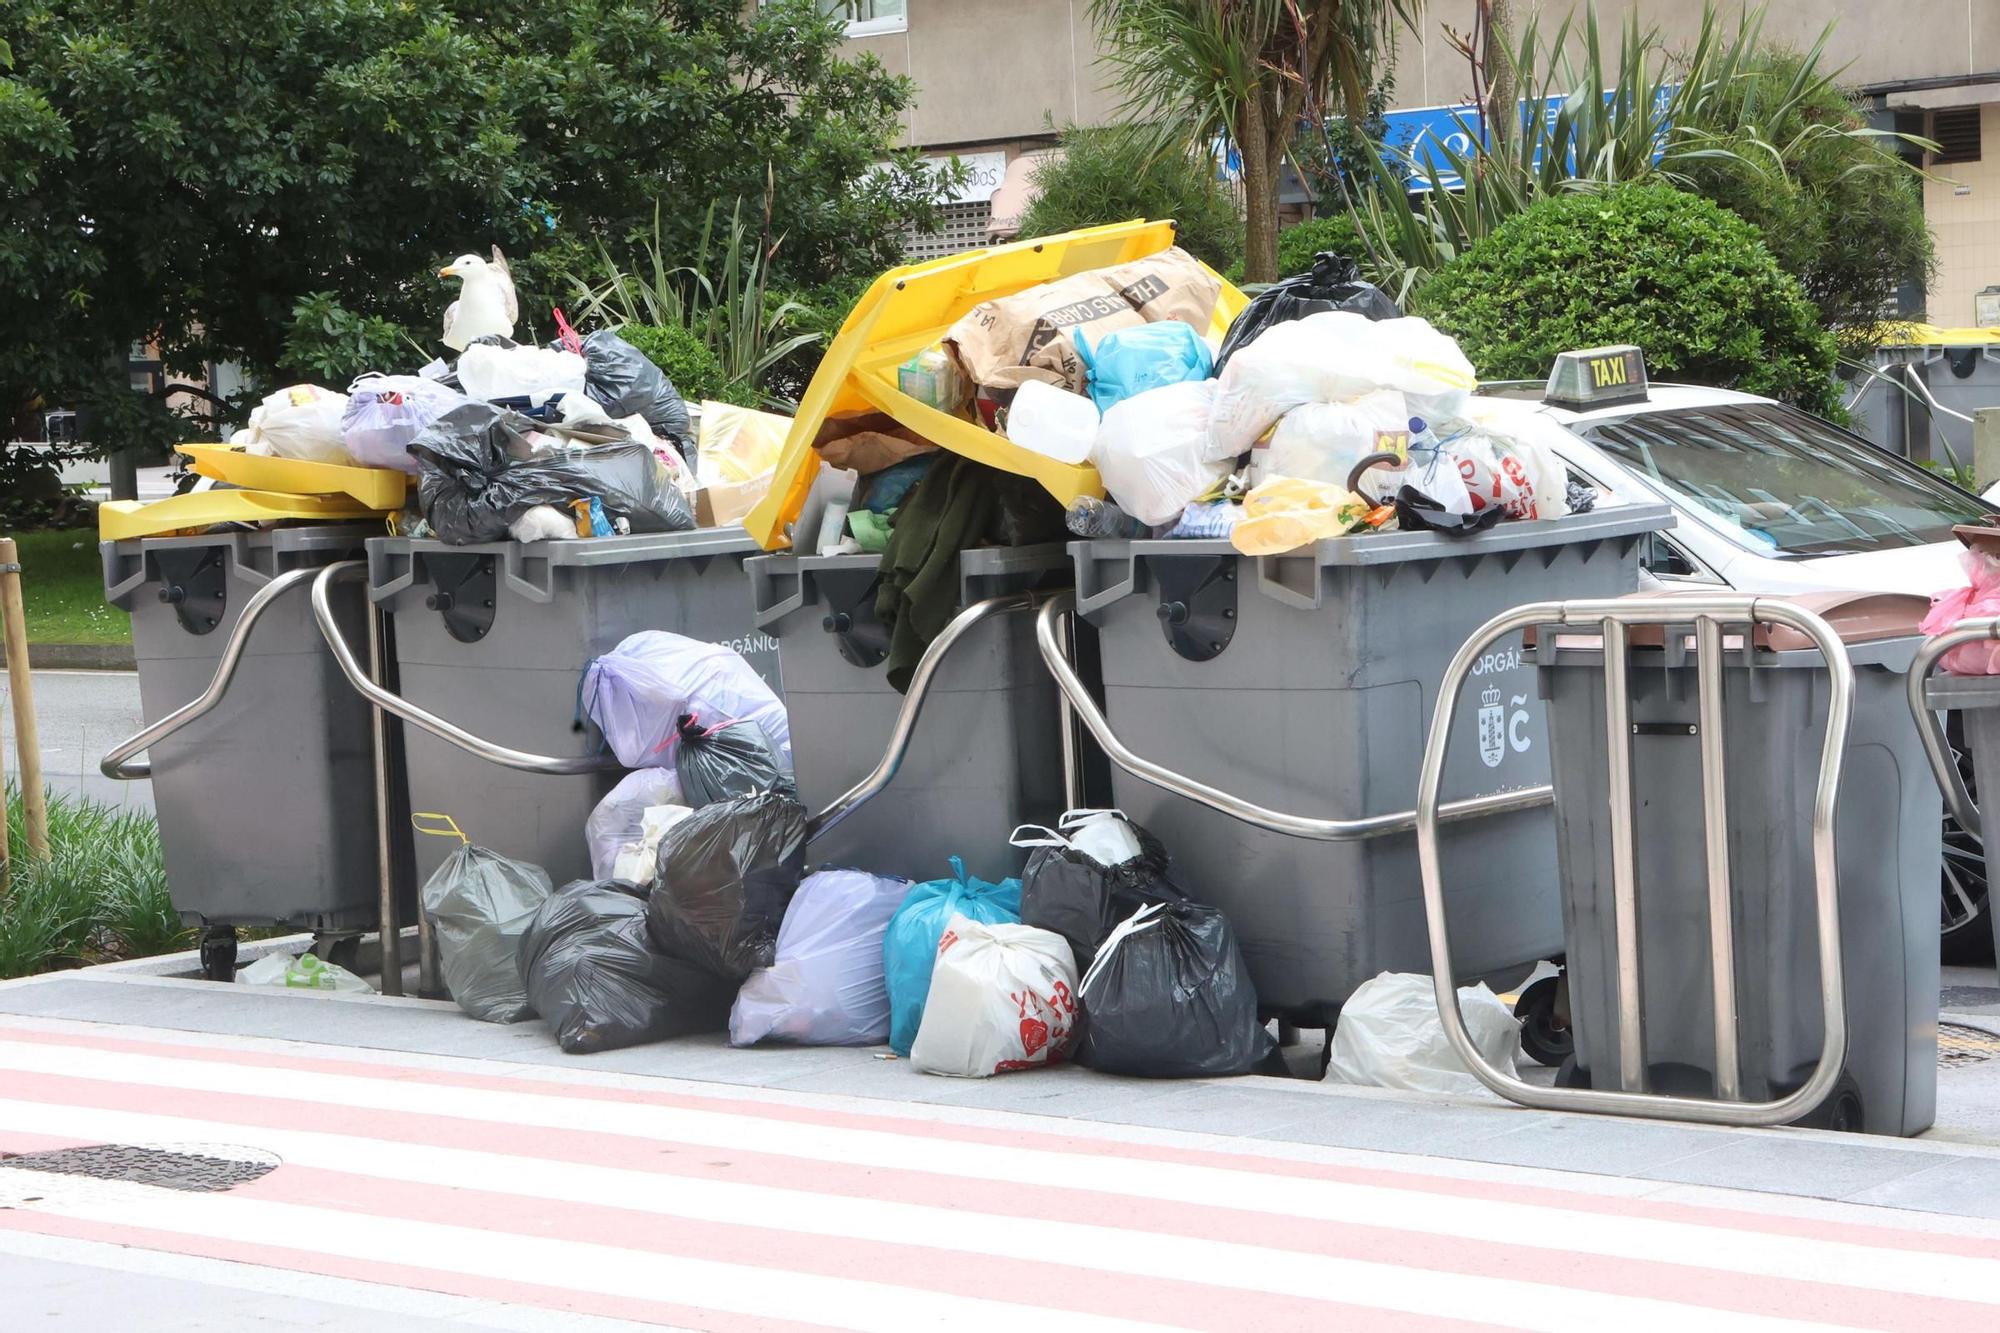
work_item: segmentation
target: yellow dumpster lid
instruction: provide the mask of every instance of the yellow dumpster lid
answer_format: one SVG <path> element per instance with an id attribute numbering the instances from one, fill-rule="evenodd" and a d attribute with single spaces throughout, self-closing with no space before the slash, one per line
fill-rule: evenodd
<path id="1" fill-rule="evenodd" d="M 770 490 L 745 519 L 746 530 L 768 551 L 785 548 L 818 468 L 812 444 L 826 418 L 879 410 L 947 450 L 1009 472 L 1034 478 L 1065 506 L 1078 497 L 1104 493 L 1094 467 L 1061 463 L 1019 446 L 973 422 L 948 415 L 901 393 L 896 369 L 918 351 L 939 341 L 956 321 L 980 303 L 1078 273 L 1133 261 L 1172 248 L 1177 235 L 1171 221 L 1131 221 L 981 249 L 889 270 L 878 278 L 850 312 L 803 396 Z M 1243 294 L 1224 280 L 1208 333 L 1219 338 L 1247 302 Z"/>
<path id="2" fill-rule="evenodd" d="M 175 451 L 187 457 L 194 472 L 231 485 L 262 492 L 301 495 L 346 496 L 372 509 L 397 509 L 404 504 L 410 475 L 393 469 L 333 464 L 248 453 L 225 444 L 190 443 L 177 445 Z"/>
<path id="3" fill-rule="evenodd" d="M 2000 327 L 1945 327 L 1923 323 L 1899 322 L 1884 326 L 1884 344 L 1953 347 L 1980 346 L 2000 344 Z"/>
<path id="4" fill-rule="evenodd" d="M 98 506 L 100 540 L 120 540 L 205 529 L 217 524 L 266 522 L 288 519 L 322 521 L 340 521 L 387 516 L 385 509 L 369 506 L 349 496 L 321 496 L 274 493 L 242 489 L 211 489 L 149 502 L 111 501 Z"/>

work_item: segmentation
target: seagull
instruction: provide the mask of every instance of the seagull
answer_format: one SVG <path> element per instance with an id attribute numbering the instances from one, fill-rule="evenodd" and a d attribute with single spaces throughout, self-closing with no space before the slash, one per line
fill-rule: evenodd
<path id="1" fill-rule="evenodd" d="M 466 253 L 438 271 L 439 276 L 461 278 L 460 298 L 449 306 L 444 315 L 442 333 L 444 344 L 461 353 L 474 339 L 494 334 L 511 339 L 518 316 L 518 299 L 506 259 L 498 247 L 493 246 L 491 262 Z"/>

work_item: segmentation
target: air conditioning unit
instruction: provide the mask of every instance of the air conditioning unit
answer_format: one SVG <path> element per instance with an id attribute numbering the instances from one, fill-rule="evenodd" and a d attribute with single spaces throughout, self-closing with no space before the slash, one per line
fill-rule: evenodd
<path id="1" fill-rule="evenodd" d="M 43 413 L 44 439 L 47 443 L 73 445 L 80 442 L 80 431 L 76 412 L 68 410 L 56 410 Z"/>
<path id="2" fill-rule="evenodd" d="M 1979 327 L 1990 327 L 2000 325 L 2000 286 L 1990 285 L 1974 295 L 1975 325 Z"/>

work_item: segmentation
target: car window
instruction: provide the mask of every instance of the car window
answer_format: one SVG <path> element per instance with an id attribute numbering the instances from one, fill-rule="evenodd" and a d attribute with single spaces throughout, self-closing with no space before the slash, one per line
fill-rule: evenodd
<path id="1" fill-rule="evenodd" d="M 1846 431 L 1797 410 L 1774 403 L 1750 403 L 1645 412 L 1578 426 L 1578 433 L 1619 462 L 1723 520 L 1746 546 L 1780 558 L 1799 558 L 1919 545 L 1948 540 L 1953 524 L 1976 521 L 1987 509 L 1976 497 Z"/>

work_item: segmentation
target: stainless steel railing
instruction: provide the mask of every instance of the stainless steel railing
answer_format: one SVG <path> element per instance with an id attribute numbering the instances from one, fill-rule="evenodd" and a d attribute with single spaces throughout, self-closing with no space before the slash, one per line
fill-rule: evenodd
<path id="1" fill-rule="evenodd" d="M 1942 792 L 1947 811 L 1966 832 L 1983 839 L 1980 812 L 1951 753 L 1949 742 L 1939 717 L 1925 699 L 1929 677 L 1945 654 L 1967 643 L 2000 638 L 2000 618 L 1984 618 L 1961 621 L 1951 629 L 1930 637 L 1919 647 L 1906 676 L 1907 700 L 1933 773 Z"/>
<path id="2" fill-rule="evenodd" d="M 1530 1107 L 1654 1117 L 1733 1126 L 1768 1126 L 1792 1122 L 1821 1106 L 1840 1076 L 1848 1045 L 1834 830 L 1834 818 L 1853 702 L 1854 673 L 1838 634 L 1818 615 L 1782 600 L 1735 594 L 1539 602 L 1491 618 L 1462 645 L 1446 669 L 1423 756 L 1417 803 L 1417 848 L 1430 936 L 1434 985 L 1446 1036 L 1475 1078 L 1502 1097 Z M 1438 800 L 1456 704 L 1478 656 L 1498 639 L 1537 626 L 1579 627 L 1603 637 L 1619 1059 L 1618 1089 L 1551 1088 L 1531 1084 L 1485 1060 L 1466 1029 L 1454 985 L 1438 833 L 1445 809 Z M 1743 1102 L 1738 1052 L 1722 708 L 1723 626 L 1782 625 L 1804 634 L 1824 657 L 1830 682 L 1826 731 L 1820 754 L 1811 830 L 1824 1037 L 1819 1060 L 1804 1084 L 1782 1098 Z M 1713 1099 L 1647 1092 L 1630 757 L 1631 703 L 1627 686 L 1627 634 L 1632 625 L 1694 626 L 1717 1069 Z"/>
<path id="3" fill-rule="evenodd" d="M 1351 842 L 1409 832 L 1417 828 L 1417 811 L 1405 810 L 1352 819 L 1324 819 L 1268 809 L 1143 758 L 1120 740 L 1068 659 L 1064 621 L 1074 614 L 1074 596 L 1067 592 L 1051 596 L 1041 607 L 1036 624 L 1039 651 L 1066 704 L 1113 763 L 1140 780 L 1254 826 L 1288 836 L 1320 841 Z M 1445 803 L 1438 813 L 1446 821 L 1484 817 L 1550 805 L 1553 800 L 1553 787 L 1546 784 Z"/>
<path id="4" fill-rule="evenodd" d="M 278 574 L 256 591 L 244 605 L 226 639 L 210 683 L 199 696 L 110 749 L 100 760 L 100 771 L 109 778 L 126 781 L 151 778 L 151 762 L 132 759 L 153 744 L 176 733 L 214 709 L 222 700 L 238 669 L 249 636 L 268 607 L 312 577 L 315 570 L 299 569 Z"/>

